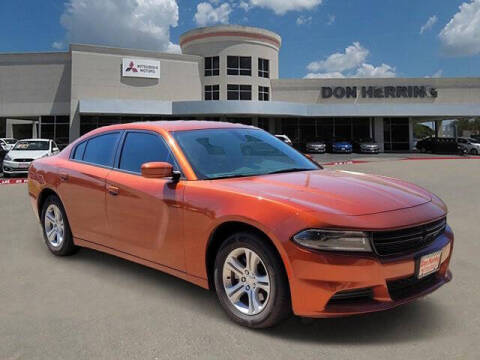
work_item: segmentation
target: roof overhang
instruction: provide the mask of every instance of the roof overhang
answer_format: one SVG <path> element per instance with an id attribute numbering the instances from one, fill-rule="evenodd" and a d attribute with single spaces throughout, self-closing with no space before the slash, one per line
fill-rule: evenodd
<path id="1" fill-rule="evenodd" d="M 176 116 L 211 115 L 219 116 L 224 115 L 235 115 L 293 117 L 426 117 L 471 117 L 480 115 L 480 104 L 436 104 L 432 103 L 422 104 L 308 104 L 284 102 L 238 101 L 162 101 L 107 99 L 87 99 L 79 101 L 79 114 L 86 114 L 144 115 L 172 115 Z"/>

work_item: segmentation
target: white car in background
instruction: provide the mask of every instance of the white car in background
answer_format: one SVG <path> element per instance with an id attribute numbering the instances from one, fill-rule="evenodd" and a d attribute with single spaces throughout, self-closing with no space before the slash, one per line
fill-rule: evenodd
<path id="1" fill-rule="evenodd" d="M 467 151 L 465 152 L 467 152 L 473 155 L 477 155 L 480 154 L 480 140 L 475 139 L 471 138 L 458 138 L 457 141 L 460 147 L 461 147 Z"/>
<path id="2" fill-rule="evenodd" d="M 53 140 L 45 139 L 25 139 L 17 142 L 13 148 L 5 156 L 3 163 L 3 171 L 4 177 L 18 174 L 22 174 L 24 175 L 28 173 L 28 169 L 32 161 L 41 158 L 54 155 L 58 153 L 59 149 L 57 145 Z"/>
<path id="3" fill-rule="evenodd" d="M 17 141 L 16 139 L 10 138 L 0 138 L 0 146 L 4 151 L 8 151 L 12 149 L 15 145 Z"/>

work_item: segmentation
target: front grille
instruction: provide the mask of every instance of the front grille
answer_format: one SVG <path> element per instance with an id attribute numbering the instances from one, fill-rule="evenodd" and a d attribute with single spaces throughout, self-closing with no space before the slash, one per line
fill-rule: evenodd
<path id="1" fill-rule="evenodd" d="M 16 159 L 13 161 L 18 162 L 31 162 L 34 160 L 32 159 Z"/>
<path id="2" fill-rule="evenodd" d="M 399 300 L 410 297 L 423 291 L 433 286 L 438 280 L 437 273 L 434 273 L 419 280 L 416 276 L 397 280 L 387 281 L 388 290 L 392 300 Z"/>
<path id="3" fill-rule="evenodd" d="M 362 288 L 364 289 L 359 289 L 340 291 L 333 295 L 329 301 L 328 305 L 352 303 L 364 302 L 372 300 L 373 296 L 373 292 L 372 288 Z"/>
<path id="4" fill-rule="evenodd" d="M 374 249 L 378 255 L 385 256 L 404 254 L 419 250 L 429 245 L 441 234 L 445 231 L 446 223 L 446 218 L 430 223 L 405 229 L 390 231 L 384 231 L 372 232 L 372 240 Z"/>

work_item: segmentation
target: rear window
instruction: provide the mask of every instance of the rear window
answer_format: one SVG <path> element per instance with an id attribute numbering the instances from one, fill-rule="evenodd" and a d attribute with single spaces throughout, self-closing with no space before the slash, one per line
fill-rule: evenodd
<path id="1" fill-rule="evenodd" d="M 72 159 L 79 160 L 83 160 L 83 157 L 85 150 L 87 142 L 85 141 L 76 146 L 74 154 L 72 157 Z"/>
<path id="2" fill-rule="evenodd" d="M 103 135 L 98 136 L 91 139 L 87 142 L 83 157 L 83 161 L 98 165 L 110 167 L 114 166 L 113 165 L 115 152 L 117 143 L 121 133 L 110 133 Z"/>
<path id="3" fill-rule="evenodd" d="M 38 151 L 49 150 L 49 142 L 47 141 L 18 141 L 13 149 L 13 150 L 18 151 L 23 151 L 21 150 L 28 151 Z"/>

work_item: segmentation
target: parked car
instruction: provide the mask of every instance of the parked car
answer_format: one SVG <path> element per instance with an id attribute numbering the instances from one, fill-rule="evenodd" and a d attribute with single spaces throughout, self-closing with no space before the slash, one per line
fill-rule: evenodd
<path id="1" fill-rule="evenodd" d="M 453 233 L 446 221 L 447 207 L 437 196 L 412 184 L 390 178 L 344 171 L 324 170 L 296 150 L 262 130 L 239 124 L 195 121 L 164 121 L 160 122 L 121 124 L 96 129 L 73 142 L 58 155 L 33 161 L 28 175 L 28 192 L 48 249 L 56 256 L 72 255 L 80 247 L 92 248 L 155 268 L 216 291 L 220 304 L 231 319 L 243 325 L 258 329 L 273 326 L 292 314 L 308 317 L 342 316 L 383 310 L 405 304 L 428 294 L 451 280 L 449 266 L 453 243 Z M 241 150 L 250 136 L 276 149 L 275 153 L 256 157 L 243 156 Z"/>
<path id="2" fill-rule="evenodd" d="M 460 147 L 464 149 L 468 153 L 473 155 L 477 155 L 480 154 L 480 138 L 479 140 L 472 138 L 458 138 L 457 140 Z"/>
<path id="3" fill-rule="evenodd" d="M 380 146 L 371 138 L 367 138 L 363 139 L 358 139 L 353 142 L 353 151 L 361 153 L 373 153 L 378 154 L 380 151 Z"/>
<path id="4" fill-rule="evenodd" d="M 13 148 L 17 141 L 16 139 L 10 138 L 0 138 L 0 148 L 7 152 Z"/>
<path id="5" fill-rule="evenodd" d="M 307 153 L 325 153 L 326 151 L 326 144 L 324 141 L 318 140 L 316 141 L 310 141 L 305 144 L 305 148 Z"/>
<path id="6" fill-rule="evenodd" d="M 277 134 L 274 136 L 281 140 L 287 144 L 291 146 L 293 146 L 293 144 L 291 140 L 287 135 L 281 134 Z"/>
<path id="7" fill-rule="evenodd" d="M 37 159 L 57 154 L 60 150 L 53 140 L 43 139 L 27 139 L 25 140 L 21 140 L 16 143 L 12 150 L 7 153 L 4 158 L 2 168 L 4 177 L 20 174 L 27 174 L 30 164 Z"/>
<path id="8" fill-rule="evenodd" d="M 444 153 L 450 153 L 454 154 L 458 153 L 458 144 L 455 138 L 445 137 L 428 137 L 417 141 L 416 146 L 417 150 L 421 152 Z"/>
<path id="9" fill-rule="evenodd" d="M 329 143 L 327 147 L 329 152 L 336 153 L 352 153 L 353 149 L 352 144 L 351 142 L 343 139 L 339 140 L 333 140 Z"/>

